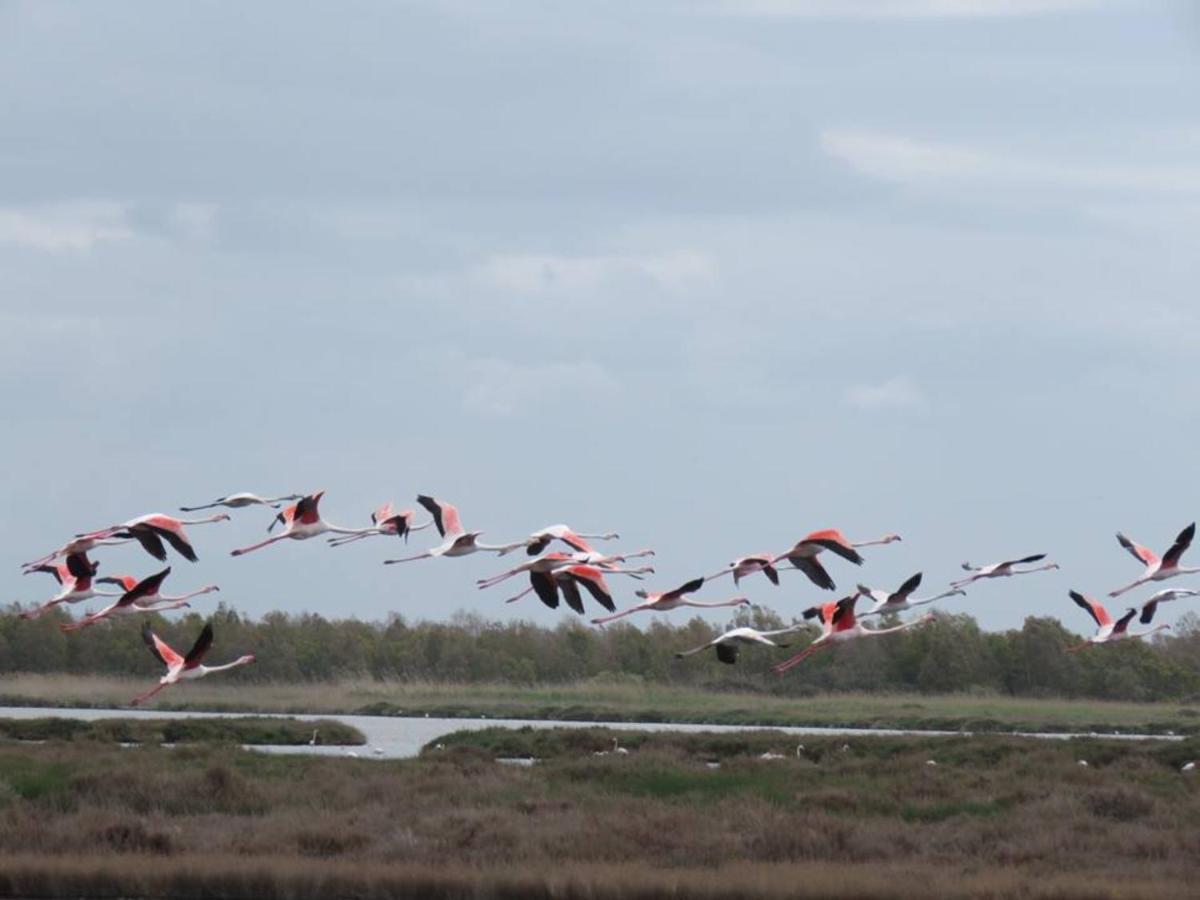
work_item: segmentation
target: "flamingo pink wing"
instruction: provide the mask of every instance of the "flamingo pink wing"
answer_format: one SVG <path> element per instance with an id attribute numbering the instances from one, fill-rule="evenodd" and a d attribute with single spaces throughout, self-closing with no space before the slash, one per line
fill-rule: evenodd
<path id="1" fill-rule="evenodd" d="M 1151 567 L 1157 565 L 1160 561 L 1158 556 L 1146 547 L 1137 544 L 1121 533 L 1117 533 L 1117 538 L 1121 546 L 1124 548 L 1147 567 Z"/>

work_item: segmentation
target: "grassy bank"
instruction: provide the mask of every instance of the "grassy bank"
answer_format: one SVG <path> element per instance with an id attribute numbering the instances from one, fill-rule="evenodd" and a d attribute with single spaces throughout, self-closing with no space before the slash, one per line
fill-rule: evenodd
<path id="1" fill-rule="evenodd" d="M 350 713 L 388 715 L 554 719 L 577 721 L 658 721 L 714 724 L 813 725 L 988 731 L 1110 731 L 1183 734 L 1200 732 L 1200 707 L 1176 703 L 1145 703 L 1018 698 L 1004 696 L 837 694 L 798 699 L 753 693 L 720 692 L 625 681 L 591 681 L 559 686 L 523 686 L 504 684 L 449 684 L 349 680 L 332 683 L 245 685 L 231 691 L 227 685 L 204 682 L 184 686 L 156 697 L 154 709 L 292 713 Z M 145 684 L 129 679 L 25 674 L 0 679 L 0 705 L 112 707 L 124 705 Z"/>
<path id="2" fill-rule="evenodd" d="M 802 756 L 793 755 L 794 741 L 780 734 L 698 735 L 621 732 L 627 754 L 594 755 L 611 746 L 612 731 L 592 729 L 566 732 L 476 732 L 449 736 L 410 761 L 268 756 L 217 745 L 123 750 L 64 743 L 0 749 L 0 896 L 415 897 L 655 898 L 681 895 L 707 897 L 1173 897 L 1187 895 L 1200 874 L 1200 784 L 1179 766 L 1200 754 L 1200 740 L 1147 745 L 1098 739 L 1046 743 L 1003 737 L 806 739 Z M 530 768 L 497 764 L 495 755 L 532 752 L 543 760 Z M 759 759 L 770 748 L 786 758 Z"/>
<path id="3" fill-rule="evenodd" d="M 33 719 L 0 719 L 0 740 L 47 741 L 90 741 L 145 744 L 215 742 L 251 745 L 307 745 L 315 729 L 319 730 L 319 743 L 330 745 L 365 745 L 365 736 L 355 728 L 332 720 L 302 721 L 274 718 L 198 719 L 181 720 L 153 719 L 109 719 L 93 721 L 48 717 Z"/>

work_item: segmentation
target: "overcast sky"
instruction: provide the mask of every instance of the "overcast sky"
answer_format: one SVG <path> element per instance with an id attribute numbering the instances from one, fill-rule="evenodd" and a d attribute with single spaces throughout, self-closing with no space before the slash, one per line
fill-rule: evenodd
<path id="1" fill-rule="evenodd" d="M 0 404 L 4 412 L 0 588 L 10 601 L 47 599 L 49 579 L 22 578 L 18 566 L 81 531 L 235 492 L 328 491 L 321 510 L 332 523 L 364 526 L 373 507 L 428 492 L 459 505 L 466 525 L 502 542 L 555 522 L 621 532 L 623 548 L 657 547 L 655 587 L 671 587 L 750 551 L 781 550 L 812 529 L 838 526 L 856 541 L 896 530 L 904 542 L 868 550 L 864 568 L 829 562 L 838 585 L 893 587 L 917 569 L 931 588 L 962 574 L 958 565 L 1047 551 L 1063 570 L 984 585 L 945 605 L 996 629 L 1047 613 L 1084 632 L 1092 624 L 1067 598 L 1068 587 L 1100 595 L 1141 572 L 1112 537 L 1119 528 L 1161 552 L 1197 512 L 1200 333 L 1200 11 L 1187 0 L 751 0 L 614 3 L 70 4 L 0 1 Z M 233 560 L 228 549 L 259 539 L 270 515 L 254 508 L 192 531 L 200 564 L 175 559 L 174 590 L 219 582 L 222 600 L 255 615 L 277 608 L 336 616 L 442 618 L 460 609 L 553 622 L 561 615 L 473 582 L 503 567 L 490 555 L 383 567 L 404 545 L 381 537 L 340 549 L 291 541 Z M 788 617 L 826 596 L 797 576 L 776 589 L 757 577 L 744 590 Z M 137 549 L 99 554 L 104 573 L 149 574 L 158 564 Z M 621 606 L 632 601 L 632 582 L 613 580 Z M 437 542 L 429 530 L 413 536 L 410 553 Z M 731 594 L 727 580 L 704 592 L 710 600 Z"/>

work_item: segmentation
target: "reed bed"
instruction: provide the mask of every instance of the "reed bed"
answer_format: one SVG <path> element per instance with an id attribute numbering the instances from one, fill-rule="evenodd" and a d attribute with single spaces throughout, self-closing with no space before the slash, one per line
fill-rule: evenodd
<path id="1" fill-rule="evenodd" d="M 409 761 L 266 755 L 219 745 L 119 749 L 68 742 L 0 747 L 0 896 L 29 897 L 575 897 L 586 898 L 731 897 L 1183 897 L 1200 876 L 1200 785 L 1181 765 L 1200 754 L 1200 740 L 1148 744 L 1103 740 L 1041 741 L 1003 737 L 805 739 L 803 749 L 782 733 L 682 735 L 593 729 L 513 733 L 494 730 L 446 736 Z M 535 755 L 540 761 L 525 768 L 495 762 L 502 755 Z M 610 752 L 614 736 L 629 752 Z"/>

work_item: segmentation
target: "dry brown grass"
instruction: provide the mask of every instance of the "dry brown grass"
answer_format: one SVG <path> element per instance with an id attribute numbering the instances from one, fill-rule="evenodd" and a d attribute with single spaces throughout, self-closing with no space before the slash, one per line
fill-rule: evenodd
<path id="1" fill-rule="evenodd" d="M 1200 742 L 1155 746 L 1101 741 L 1059 742 L 1004 738 L 882 739 L 806 739 L 804 757 L 763 762 L 756 756 L 769 746 L 787 753 L 795 742 L 780 736 L 693 736 L 622 733 L 629 755 L 593 756 L 610 743 L 610 733 L 598 730 L 537 737 L 545 761 L 527 769 L 496 764 L 497 732 L 453 739 L 413 760 L 387 761 L 261 755 L 220 746 L 130 749 L 62 744 L 0 749 L 0 896 L 451 897 L 657 898 L 662 897 L 1183 897 L 1200 876 L 1200 786 L 1178 764 L 1200 750 Z"/>

